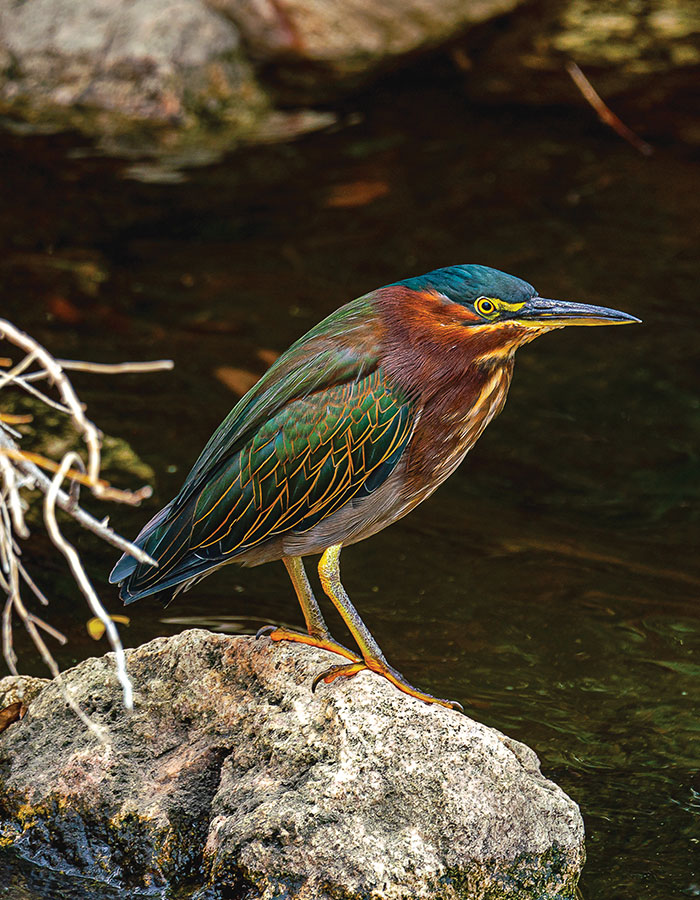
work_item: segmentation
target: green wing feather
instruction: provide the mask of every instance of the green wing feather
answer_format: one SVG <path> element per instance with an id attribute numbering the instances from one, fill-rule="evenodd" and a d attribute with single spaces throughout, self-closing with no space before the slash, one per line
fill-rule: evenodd
<path id="1" fill-rule="evenodd" d="M 225 457 L 248 439 L 288 402 L 324 388 L 358 379 L 373 371 L 378 366 L 379 348 L 376 332 L 372 324 L 374 316 L 371 295 L 365 295 L 341 307 L 309 331 L 286 351 L 233 409 L 212 436 L 192 468 L 175 502 L 176 506 L 186 501 Z"/>
<path id="2" fill-rule="evenodd" d="M 124 557 L 112 573 L 111 580 L 122 582 L 122 596 L 126 602 L 179 585 L 280 534 L 305 532 L 350 501 L 370 494 L 388 477 L 406 447 L 414 426 L 414 403 L 388 384 L 378 362 L 378 339 L 371 323 L 370 298 L 361 298 L 335 312 L 289 349 L 232 411 L 204 449 L 178 495 L 140 534 L 137 542 L 160 563 L 157 570 Z"/>

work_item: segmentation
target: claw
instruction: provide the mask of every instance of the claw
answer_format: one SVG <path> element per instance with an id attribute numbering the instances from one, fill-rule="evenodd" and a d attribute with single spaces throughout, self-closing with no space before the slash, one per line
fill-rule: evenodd
<path id="1" fill-rule="evenodd" d="M 350 677 L 367 668 L 366 664 L 362 660 L 348 665 L 339 665 L 333 666 L 323 671 L 313 679 L 311 690 L 314 692 L 321 681 L 325 683 L 329 684 L 338 677 Z"/>
<path id="2" fill-rule="evenodd" d="M 258 639 L 263 636 L 269 636 L 275 630 L 277 626 L 273 625 L 267 625 L 258 629 L 255 636 L 257 640 Z"/>

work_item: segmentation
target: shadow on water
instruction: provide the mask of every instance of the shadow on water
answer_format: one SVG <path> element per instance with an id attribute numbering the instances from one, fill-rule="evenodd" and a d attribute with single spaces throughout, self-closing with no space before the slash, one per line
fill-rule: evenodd
<path id="1" fill-rule="evenodd" d="M 535 747 L 548 774 L 579 802 L 586 818 L 588 861 L 581 887 L 586 900 L 648 900 L 700 896 L 698 768 L 700 509 L 697 288 L 700 278 L 700 196 L 689 188 L 698 172 L 686 148 L 661 147 L 651 159 L 642 158 L 584 114 L 470 109 L 456 90 L 406 85 L 378 90 L 361 101 L 363 120 L 355 127 L 291 145 L 251 149 L 169 185 L 126 180 L 121 162 L 92 157 L 68 138 L 0 139 L 1 162 L 14 195 L 0 210 L 2 311 L 62 356 L 114 360 L 173 356 L 174 374 L 111 379 L 77 375 L 75 380 L 103 430 L 124 437 L 155 473 L 156 496 L 142 510 L 111 510 L 113 524 L 129 536 L 174 493 L 208 436 L 236 399 L 232 389 L 338 304 L 383 283 L 455 262 L 482 262 L 524 276 L 545 295 L 611 305 L 644 318 L 643 328 L 562 331 L 520 351 L 510 401 L 464 465 L 436 495 L 404 521 L 344 553 L 344 574 L 350 593 L 390 659 L 414 684 L 463 702 L 469 714 Z M 130 645 L 195 624 L 251 632 L 263 621 L 298 623 L 299 614 L 282 565 L 218 572 L 163 611 L 154 600 L 138 604 L 123 638 Z M 101 651 L 84 632 L 88 614 L 49 551 L 38 539 L 30 549 L 52 591 L 53 613 L 71 638 L 62 665 Z M 111 611 L 120 612 L 114 592 L 104 584 L 112 553 L 84 535 L 78 543 Z M 16 869 L 28 898 L 43 896 L 37 880 Z M 25 671 L 34 659 L 25 641 L 19 644 Z"/>

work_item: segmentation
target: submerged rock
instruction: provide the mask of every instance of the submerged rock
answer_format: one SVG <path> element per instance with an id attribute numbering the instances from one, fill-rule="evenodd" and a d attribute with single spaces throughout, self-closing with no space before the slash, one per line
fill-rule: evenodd
<path id="1" fill-rule="evenodd" d="M 58 684 L 51 682 L 28 702 L 28 714 L 0 735 L 0 843 L 41 864 L 133 889 L 162 886 L 195 876 L 206 898 L 221 896 L 265 900 L 283 896 L 300 900 L 452 898 L 572 898 L 583 858 L 583 824 L 576 804 L 541 774 L 532 750 L 463 715 L 409 698 L 372 673 L 310 691 L 311 680 L 333 657 L 313 648 L 191 630 L 172 638 L 161 638 L 128 652 L 128 667 L 137 693 L 133 714 L 123 710 L 111 655 L 81 663 L 63 676 L 65 685 L 106 736 L 102 743 L 68 709 Z M 0 697 L 17 697 L 17 681 L 0 680 Z"/>

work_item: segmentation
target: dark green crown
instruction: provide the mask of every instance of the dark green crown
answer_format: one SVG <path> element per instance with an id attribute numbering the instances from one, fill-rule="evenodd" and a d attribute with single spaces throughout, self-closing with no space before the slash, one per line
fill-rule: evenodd
<path id="1" fill-rule="evenodd" d="M 405 279 L 395 283 L 416 291 L 437 290 L 453 301 L 462 304 L 472 303 L 480 297 L 496 297 L 511 303 L 517 303 L 529 300 L 537 295 L 533 286 L 523 280 L 496 269 L 476 264 L 467 264 L 446 267 L 432 271 L 423 275 Z"/>

